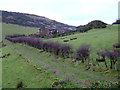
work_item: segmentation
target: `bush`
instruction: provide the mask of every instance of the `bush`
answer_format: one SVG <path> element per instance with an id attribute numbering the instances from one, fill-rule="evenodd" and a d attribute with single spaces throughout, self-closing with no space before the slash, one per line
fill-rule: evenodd
<path id="1" fill-rule="evenodd" d="M 60 55 L 60 48 L 58 48 L 62 45 L 60 43 L 56 42 L 52 42 L 51 45 L 51 49 L 52 53 L 56 55 Z"/>
<path id="2" fill-rule="evenodd" d="M 49 42 L 44 42 L 41 40 L 37 38 L 27 37 L 13 37 L 15 38 L 11 37 L 12 36 L 14 36 L 12 35 L 11 36 L 7 36 L 5 38 L 10 41 L 14 43 L 22 43 L 29 44 L 27 45 L 40 49 L 44 49 L 42 50 L 48 52 L 53 53 L 53 54 L 58 56 L 59 55 L 65 58 L 65 57 L 69 57 L 71 49 L 71 47 L 69 45 L 65 44 L 61 44 L 57 42 L 47 41 Z"/>
<path id="3" fill-rule="evenodd" d="M 105 58 L 106 54 L 106 52 L 104 51 L 98 51 L 97 54 L 99 57 Z"/>
<path id="4" fill-rule="evenodd" d="M 70 54 L 71 50 L 71 47 L 69 45 L 65 44 L 61 44 L 59 48 L 60 48 L 60 53 L 63 58 L 67 58 L 66 57 L 68 58 Z"/>
<path id="5" fill-rule="evenodd" d="M 92 85 L 88 88 L 120 88 L 120 83 L 118 81 L 114 82 L 102 81 L 94 81 L 96 82 L 92 82 Z"/>
<path id="6" fill-rule="evenodd" d="M 67 84 L 67 82 L 62 80 L 55 79 L 52 84 L 52 88 L 53 86 L 54 88 L 56 87 L 59 88 L 57 87 L 61 88 L 65 88 Z"/>
<path id="7" fill-rule="evenodd" d="M 89 58 L 90 52 L 90 45 L 81 45 L 80 48 L 77 49 L 76 58 L 78 60 L 82 60 L 83 64 L 85 60 L 86 61 L 87 58 Z"/>
<path id="8" fill-rule="evenodd" d="M 105 52 L 106 54 L 106 58 L 107 56 L 110 60 L 111 66 L 110 64 L 110 69 L 115 69 L 115 65 L 117 60 L 118 60 L 118 57 L 120 57 L 120 51 L 116 50 L 113 50 L 109 51 L 111 50 L 106 50 Z"/>

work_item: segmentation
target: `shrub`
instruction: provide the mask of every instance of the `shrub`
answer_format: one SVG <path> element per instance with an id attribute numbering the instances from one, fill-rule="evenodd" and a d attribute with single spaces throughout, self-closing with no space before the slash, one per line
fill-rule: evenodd
<path id="1" fill-rule="evenodd" d="M 109 57 L 110 61 L 111 65 L 110 64 L 110 69 L 115 69 L 115 65 L 117 61 L 119 56 L 120 56 L 120 51 L 116 50 L 110 50 L 106 49 L 103 51 L 99 51 L 97 52 L 98 56 L 101 56 L 104 60 L 106 56 L 108 59 Z"/>
<path id="2" fill-rule="evenodd" d="M 106 54 L 106 52 L 104 51 L 98 51 L 97 54 L 99 57 L 105 58 Z"/>
<path id="3" fill-rule="evenodd" d="M 117 60 L 118 60 L 118 57 L 120 57 L 120 51 L 116 50 L 113 50 L 109 51 L 111 50 L 107 50 L 105 51 L 106 55 L 110 60 L 111 66 L 110 64 L 110 69 L 115 69 L 115 65 Z"/>
<path id="4" fill-rule="evenodd" d="M 68 58 L 70 54 L 71 50 L 72 52 L 71 46 L 70 46 L 67 44 L 61 44 L 59 48 L 60 48 L 60 55 L 64 58 L 68 57 L 66 58 Z"/>
<path id="5" fill-rule="evenodd" d="M 28 45 L 39 49 L 43 49 L 43 51 L 49 52 L 54 54 L 58 56 L 59 55 L 60 55 L 65 58 L 65 57 L 69 57 L 71 49 L 71 47 L 69 45 L 65 44 L 61 44 L 57 42 L 47 41 L 49 42 L 44 42 L 41 40 L 37 38 L 27 37 L 17 37 L 11 38 L 11 36 L 7 36 L 5 37 L 8 41 L 9 40 L 14 43 L 23 43 L 28 44 Z"/>
<path id="6" fill-rule="evenodd" d="M 118 81 L 114 82 L 102 81 L 94 81 L 96 82 L 92 82 L 92 85 L 88 88 L 120 88 L 120 83 Z"/>
<path id="7" fill-rule="evenodd" d="M 76 55 L 76 59 L 78 60 L 82 60 L 83 64 L 84 62 L 88 57 L 89 59 L 90 51 L 90 45 L 81 45 L 78 49 Z"/>
<path id="8" fill-rule="evenodd" d="M 67 81 L 66 81 L 55 79 L 52 84 L 53 89 L 54 88 L 57 87 L 61 88 L 65 88 L 67 84 Z"/>
<path id="9" fill-rule="evenodd" d="M 60 48 L 61 44 L 57 42 L 52 42 L 51 46 L 51 50 L 53 54 L 58 55 L 59 55 L 60 51 Z"/>

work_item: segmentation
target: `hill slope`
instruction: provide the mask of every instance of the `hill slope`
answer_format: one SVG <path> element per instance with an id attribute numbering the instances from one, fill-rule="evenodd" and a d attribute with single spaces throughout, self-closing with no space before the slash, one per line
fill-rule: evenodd
<path id="1" fill-rule="evenodd" d="M 48 18 L 42 16 L 38 16 L 33 14 L 20 13 L 16 12 L 12 12 L 2 11 L 2 22 L 7 23 L 21 25 L 23 26 L 36 27 L 40 28 L 45 27 L 58 29 L 59 31 L 62 30 L 71 29 L 75 29 L 75 26 L 72 26 L 58 22 L 54 20 L 52 20 Z"/>
<path id="2" fill-rule="evenodd" d="M 76 88 L 81 88 L 90 84 L 90 81 L 99 81 L 103 80 L 108 81 L 116 81 L 118 76 L 118 72 L 111 72 L 105 73 L 104 70 L 106 69 L 102 69 L 105 67 L 104 63 L 100 63 L 100 68 L 98 67 L 94 67 L 96 68 L 94 72 L 90 70 L 90 71 L 84 70 L 86 69 L 86 65 L 84 65 L 78 62 L 74 63 L 71 63 L 72 59 L 66 59 L 54 57 L 52 54 L 44 52 L 40 52 L 41 50 L 36 49 L 27 45 L 21 44 L 18 43 L 14 44 L 5 39 L 2 41 L 8 45 L 6 47 L 2 47 L 3 55 L 8 54 L 6 53 L 11 53 L 11 55 L 5 58 L 3 58 L 3 63 L 2 67 L 3 71 L 3 88 L 15 88 L 18 81 L 18 80 L 22 79 L 23 81 L 23 86 L 25 86 L 25 88 L 51 88 L 53 84 L 54 80 L 58 79 L 63 80 L 72 81 L 69 83 L 68 81 L 66 88 L 70 88 L 74 86 Z M 46 40 L 58 41 L 62 43 L 67 43 L 73 46 L 74 48 L 75 49 L 79 47 L 83 43 L 91 45 L 93 49 L 100 49 L 105 46 L 112 49 L 112 43 L 116 42 L 118 38 L 118 34 L 117 25 L 108 25 L 107 28 L 101 29 L 93 29 L 85 33 L 80 33 L 68 36 L 62 37 L 57 38 L 47 39 Z M 6 34 L 21 33 L 27 34 L 31 33 L 34 33 L 38 28 L 25 27 L 11 24 L 6 24 L 4 23 L 2 24 L 3 28 L 3 33 L 2 37 L 4 38 Z M 69 42 L 63 42 L 63 38 L 69 40 Z M 76 37 L 78 38 L 75 40 L 70 40 L 70 38 L 73 38 Z M 93 55 L 89 57 L 95 58 L 96 53 L 95 55 L 91 54 Z M 103 70 L 102 72 L 99 72 L 99 70 Z M 111 61 L 107 59 L 107 62 Z M 92 51 L 90 51 L 94 53 L 96 52 Z M 36 70 L 39 68 L 41 70 Z"/>
<path id="3" fill-rule="evenodd" d="M 44 41 L 58 41 L 62 43 L 67 43 L 71 45 L 74 49 L 76 49 L 82 44 L 90 44 L 92 47 L 93 48 L 97 50 L 98 49 L 106 47 L 111 48 L 112 48 L 112 44 L 118 41 L 118 25 L 107 25 L 107 27 L 106 28 L 98 29 L 93 29 L 89 31 L 84 33 L 80 33 L 72 35 L 62 37 L 47 39 Z M 31 34 L 36 32 L 40 29 L 38 28 L 25 27 L 11 24 L 6 24 L 4 23 L 2 24 L 3 28 L 2 26 L 3 30 L 2 34 L 3 40 L 5 36 L 9 34 L 19 33 L 29 35 L 27 34 Z M 70 40 L 72 38 L 76 38 L 74 37 L 78 38 L 75 40 Z M 64 40 L 68 40 L 70 41 L 68 42 L 64 42 Z"/>
<path id="4" fill-rule="evenodd" d="M 82 44 L 90 44 L 93 49 L 94 47 L 94 50 L 97 50 L 103 48 L 110 48 L 110 49 L 112 48 L 112 44 L 118 41 L 118 26 L 116 25 L 107 25 L 107 26 L 106 28 L 96 29 L 92 29 L 89 31 L 84 33 L 80 33 L 72 35 L 62 37 L 47 39 L 44 41 L 50 41 L 48 40 L 53 41 L 59 41 L 61 43 L 65 43 L 69 44 L 75 49 L 76 49 Z M 71 39 L 72 38 L 78 38 L 75 40 L 70 40 Z M 69 40 L 69 41 L 68 42 L 64 42 L 64 40 Z"/>

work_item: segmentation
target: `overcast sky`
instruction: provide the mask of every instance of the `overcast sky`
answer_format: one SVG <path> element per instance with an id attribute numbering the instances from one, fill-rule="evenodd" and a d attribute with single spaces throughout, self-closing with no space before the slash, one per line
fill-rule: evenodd
<path id="1" fill-rule="evenodd" d="M 76 26 L 81 25 L 87 24 L 89 22 L 93 20 L 101 20 L 109 24 L 112 24 L 117 18 L 118 20 L 118 4 L 119 0 L 0 0 L 0 10 L 3 10 L 17 12 L 27 13 L 34 14 L 47 17 L 54 20 L 67 24 Z"/>

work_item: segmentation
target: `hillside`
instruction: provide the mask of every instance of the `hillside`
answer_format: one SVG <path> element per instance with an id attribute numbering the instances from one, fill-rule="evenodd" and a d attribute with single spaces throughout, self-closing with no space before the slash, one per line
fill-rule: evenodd
<path id="1" fill-rule="evenodd" d="M 60 87 L 67 88 L 75 88 L 90 87 L 92 84 L 92 82 L 98 82 L 103 83 L 102 81 L 115 83 L 118 79 L 118 71 L 113 71 L 108 69 L 110 67 L 106 68 L 104 63 L 99 63 L 99 67 L 95 61 L 98 57 L 96 53 L 98 49 L 99 50 L 106 48 L 112 49 L 112 44 L 118 41 L 118 29 L 117 25 L 109 25 L 108 24 L 106 28 L 98 29 L 93 29 L 89 31 L 84 33 L 80 33 L 62 37 L 47 39 L 42 40 L 45 41 L 58 41 L 63 44 L 67 43 L 67 44 L 71 45 L 72 49 L 76 50 L 82 44 L 87 44 L 91 45 L 90 63 L 91 67 L 88 71 L 87 69 L 88 61 L 88 59 L 84 64 L 79 61 L 73 63 L 74 59 L 70 58 L 63 58 L 58 56 L 54 56 L 54 54 L 49 53 L 45 51 L 44 52 L 40 49 L 35 48 L 30 46 L 26 44 L 18 43 L 13 43 L 8 40 L 4 39 L 6 35 L 10 34 L 19 33 L 29 35 L 27 34 L 35 33 L 38 29 L 39 28 L 30 27 L 18 26 L 20 25 L 2 23 L 3 31 L 2 33 L 3 41 L 6 45 L 7 46 L 2 47 L 2 51 L 3 51 L 2 55 L 5 56 L 2 60 L 2 68 L 3 72 L 2 87 L 5 88 L 16 88 L 18 82 L 21 80 L 23 81 L 23 88 L 62 88 Z M 63 82 L 65 83 L 61 84 L 54 86 L 54 84 L 59 81 L 59 82 Z M 107 57 L 106 61 L 108 66 L 110 63 L 110 61 Z M 95 62 L 96 67 L 91 64 L 94 63 Z M 64 40 L 68 40 L 68 42 L 64 42 Z M 78 38 L 76 39 L 72 39 L 70 38 Z M 10 54 L 11 55 L 7 56 L 6 55 Z M 93 57 L 93 62 L 92 60 Z"/>
<path id="2" fill-rule="evenodd" d="M 117 42 L 118 38 L 118 25 L 107 25 L 107 27 L 106 28 L 98 29 L 93 29 L 89 31 L 84 33 L 80 33 L 67 36 L 59 37 L 57 38 L 45 39 L 45 41 L 58 41 L 62 43 L 67 43 L 71 45 L 73 45 L 71 46 L 75 48 L 73 49 L 77 49 L 79 46 L 80 45 L 84 43 L 85 44 L 90 44 L 93 48 L 98 49 L 102 48 L 103 47 L 107 47 L 112 48 L 112 44 L 116 42 Z M 9 34 L 13 34 L 18 33 L 29 35 L 30 34 L 36 33 L 39 29 L 40 28 L 25 27 L 11 24 L 7 24 L 3 23 L 2 26 L 3 26 L 3 30 L 2 34 L 3 40 L 5 36 Z M 70 40 L 70 38 L 73 38 L 76 37 L 78 38 L 75 40 Z M 64 40 L 69 40 L 69 42 L 64 42 Z"/>
<path id="3" fill-rule="evenodd" d="M 90 44 L 92 48 L 94 48 L 96 50 L 103 48 L 110 48 L 110 49 L 112 48 L 112 44 L 118 41 L 118 26 L 116 25 L 107 25 L 107 27 L 105 28 L 96 29 L 92 29 L 89 31 L 84 33 L 80 33 L 67 36 L 55 38 L 47 39 L 44 41 L 59 41 L 61 43 L 65 43 L 69 44 L 75 49 L 76 49 L 82 44 Z M 78 38 L 74 40 L 72 40 L 70 39 L 73 38 Z M 68 42 L 64 42 L 64 40 L 68 40 Z"/>
<path id="4" fill-rule="evenodd" d="M 65 30 L 63 31 L 68 30 L 72 30 L 70 29 L 74 30 L 75 28 L 75 26 L 72 26 L 58 22 L 54 20 L 52 20 L 48 18 L 45 17 L 32 14 L 28 14 L 24 13 L 14 12 L 2 11 L 2 22 L 6 23 L 15 24 L 23 26 L 35 27 L 42 28 L 42 27 L 53 28 L 58 29 L 59 32 L 61 32 L 61 30 Z"/>

